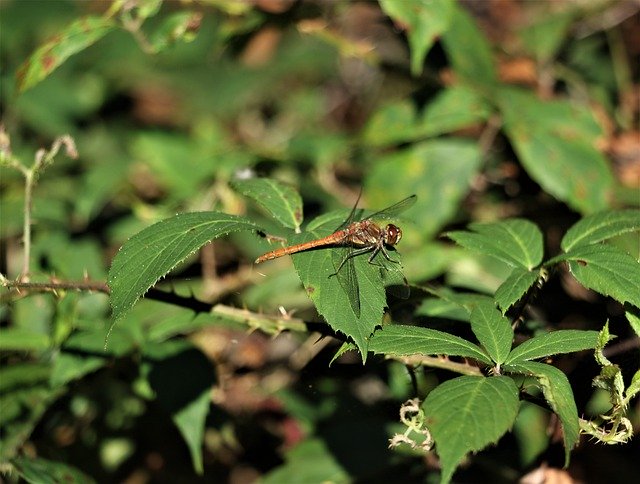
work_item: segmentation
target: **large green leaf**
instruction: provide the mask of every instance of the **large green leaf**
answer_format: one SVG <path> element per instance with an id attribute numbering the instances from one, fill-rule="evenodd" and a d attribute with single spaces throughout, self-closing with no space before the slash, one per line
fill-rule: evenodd
<path id="1" fill-rule="evenodd" d="M 560 419 L 563 430 L 563 437 L 565 448 L 565 467 L 569 464 L 570 452 L 577 443 L 579 435 L 579 426 L 577 409 L 570 383 L 564 373 L 551 365 L 531 361 L 525 362 L 520 361 L 503 366 L 506 370 L 533 376 L 537 379 L 550 406 Z"/>
<path id="2" fill-rule="evenodd" d="M 260 228 L 245 218 L 217 212 L 196 212 L 181 214 L 153 225 L 136 234 L 123 245 L 113 261 L 109 273 L 108 283 L 111 290 L 111 302 L 114 320 L 121 318 L 149 288 L 191 254 L 215 238 L 234 232 L 246 230 L 260 230 Z"/>
<path id="3" fill-rule="evenodd" d="M 116 28 L 115 23 L 107 17 L 86 16 L 75 21 L 53 38 L 38 48 L 20 68 L 17 75 L 17 83 L 20 91 L 25 91 L 43 80 L 71 56 L 85 49 L 96 42 Z"/>
<path id="4" fill-rule="evenodd" d="M 276 484 L 300 482 L 315 483 L 321 482 L 325 483 L 346 484 L 353 481 L 347 472 L 339 463 L 322 440 L 316 439 L 303 441 L 287 452 L 285 456 L 286 463 L 271 471 L 261 478 L 261 482 L 265 484 Z"/>
<path id="5" fill-rule="evenodd" d="M 596 347 L 599 332 L 595 331 L 571 330 L 558 330 L 531 338 L 518 346 L 510 353 L 505 362 L 507 364 L 519 361 L 529 360 L 543 358 L 554 355 L 592 349 Z"/>
<path id="6" fill-rule="evenodd" d="M 610 211 L 593 214 L 582 219 L 572 226 L 567 232 L 563 238 L 561 244 L 562 249 L 566 252 L 577 246 L 583 246 L 597 243 L 627 232 L 640 231 L 640 210 L 631 209 L 627 210 Z"/>
<path id="7" fill-rule="evenodd" d="M 297 191 L 293 188 L 283 183 L 276 180 L 264 178 L 255 178 L 244 180 L 237 180 L 232 183 L 233 188 L 244 195 L 253 199 L 265 209 L 284 226 L 298 231 L 303 219 L 302 199 Z"/>
<path id="8" fill-rule="evenodd" d="M 402 325 L 385 325 L 382 329 L 375 332 L 369 343 L 369 349 L 378 354 L 406 356 L 413 355 L 437 355 L 458 356 L 470 358 L 492 365 L 492 361 L 482 349 L 475 344 L 457 336 L 433 329 Z"/>
<path id="9" fill-rule="evenodd" d="M 452 231 L 445 235 L 464 247 L 498 259 L 510 265 L 530 270 L 537 266 L 542 260 L 543 250 L 542 234 L 536 225 L 526 220 L 520 219 L 512 219 L 504 221 L 484 224 L 477 223 L 469 225 L 470 231 Z"/>
<path id="10" fill-rule="evenodd" d="M 499 92 L 499 104 L 504 116 L 504 126 L 521 162 L 531 177 L 539 183 L 548 193 L 567 203 L 573 208 L 583 213 L 588 213 L 607 208 L 613 185 L 613 177 L 608 164 L 602 152 L 596 148 L 594 140 L 604 135 L 592 112 L 584 105 L 562 101 L 543 101 L 533 94 L 522 90 L 512 89 L 504 89 Z"/>
<path id="11" fill-rule="evenodd" d="M 443 34 L 442 39 L 443 47 L 456 75 L 467 83 L 485 88 L 494 86 L 497 82 L 494 58 L 491 47 L 486 37 L 480 30 L 469 12 L 456 4 L 454 8 L 450 26 Z"/>
<path id="12" fill-rule="evenodd" d="M 511 378 L 500 376 L 488 377 L 462 376 L 441 384 L 430 393 L 422 404 L 427 420 L 427 426 L 436 442 L 436 449 L 441 461 L 442 469 L 441 483 L 449 483 L 453 473 L 466 454 L 476 452 L 497 441 L 513 425 L 519 408 L 518 389 Z"/>
<path id="13" fill-rule="evenodd" d="M 448 27 L 453 10 L 453 0 L 381 0 L 380 5 L 387 14 L 406 29 L 411 51 L 411 71 L 414 76 L 418 76 L 422 71 L 423 64 L 427 53 L 436 40 Z"/>
<path id="14" fill-rule="evenodd" d="M 558 256 L 550 260 L 547 265 L 553 264 L 563 260 L 568 262 L 570 271 L 575 278 L 584 286 L 602 294 L 609 296 L 622 303 L 627 301 L 635 306 L 640 308 L 640 263 L 636 259 L 613 246 L 601 244 L 578 246 L 566 253 Z"/>
<path id="15" fill-rule="evenodd" d="M 500 364 L 504 362 L 511 349 L 514 334 L 513 329 L 508 319 L 504 317 L 496 307 L 493 302 L 478 303 L 472 310 L 470 315 L 471 327 L 481 345 L 496 363 Z"/>

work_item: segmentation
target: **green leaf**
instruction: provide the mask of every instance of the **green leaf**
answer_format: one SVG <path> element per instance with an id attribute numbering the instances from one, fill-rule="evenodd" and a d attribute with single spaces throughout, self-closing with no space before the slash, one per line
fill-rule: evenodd
<path id="1" fill-rule="evenodd" d="M 22 328 L 14 328 L 4 328 L 0 329 L 0 350 L 5 351 L 40 351 L 48 349 L 51 345 L 51 341 L 48 335 L 38 332 Z"/>
<path id="2" fill-rule="evenodd" d="M 579 435 L 579 426 L 577 409 L 570 383 L 564 373 L 551 365 L 531 361 L 514 363 L 504 366 L 506 370 L 533 376 L 538 380 L 546 400 L 560 419 L 563 430 L 563 437 L 565 448 L 565 467 L 569 464 L 570 452 L 577 443 Z"/>
<path id="3" fill-rule="evenodd" d="M 570 272 L 582 285 L 597 292 L 611 297 L 622 303 L 627 301 L 635 306 L 640 308 L 640 263 L 631 256 L 610 245 L 602 244 L 579 246 L 566 253 L 549 260 L 546 265 L 553 264 L 563 260 L 568 262 Z"/>
<path id="4" fill-rule="evenodd" d="M 547 64 L 565 44 L 566 37 L 568 36 L 573 25 L 572 21 L 579 16 L 579 8 L 570 8 L 566 10 L 555 12 L 548 11 L 533 22 L 523 26 L 517 31 L 522 41 L 522 47 L 535 56 L 540 64 Z"/>
<path id="5" fill-rule="evenodd" d="M 70 352 L 61 352 L 55 358 L 51 372 L 51 376 L 50 383 L 52 387 L 60 387 L 73 380 L 78 379 L 106 365 L 108 361 L 106 358 L 98 356 L 69 353 Z"/>
<path id="6" fill-rule="evenodd" d="M 26 481 L 35 484 L 58 484 L 62 482 L 72 484 L 90 484 L 96 482 L 90 477 L 76 468 L 58 461 L 53 461 L 41 458 L 21 457 L 17 457 L 11 461 L 18 475 Z"/>
<path id="7" fill-rule="evenodd" d="M 456 75 L 468 83 L 479 85 L 483 87 L 491 87 L 497 83 L 496 73 L 491 46 L 470 15 L 460 6 L 456 4 L 454 8 L 450 26 L 443 34 L 442 39 L 443 47 Z"/>
<path id="8" fill-rule="evenodd" d="M 374 112 L 368 121 L 363 133 L 363 138 L 367 145 L 372 146 L 384 146 L 414 139 L 416 116 L 415 108 L 413 103 L 407 100 L 402 100 L 384 105 Z"/>
<path id="9" fill-rule="evenodd" d="M 635 231 L 640 231 L 640 210 L 630 209 L 628 210 L 610 211 L 593 214 L 582 219 L 572 226 L 567 232 L 563 238 L 561 244 L 562 249 L 567 252 L 578 246 L 583 246 L 597 243 L 624 233 Z"/>
<path id="10" fill-rule="evenodd" d="M 503 314 L 525 294 L 536 282 L 540 277 L 540 271 L 533 271 L 520 267 L 515 267 L 511 274 L 500 286 L 495 293 L 495 299 L 501 309 Z"/>
<path id="11" fill-rule="evenodd" d="M 630 324 L 631 327 L 637 336 L 640 337 L 640 309 L 631 307 L 626 307 L 625 315 Z"/>
<path id="12" fill-rule="evenodd" d="M 189 448 L 194 470 L 199 474 L 203 474 L 202 446 L 204 435 L 205 422 L 211 401 L 210 393 L 215 381 L 215 370 L 205 355 L 184 340 L 177 340 L 168 342 L 147 344 L 143 349 L 147 362 L 144 370 L 150 385 L 154 391 L 158 402 L 169 414 Z"/>
<path id="13" fill-rule="evenodd" d="M 381 0 L 380 5 L 385 13 L 407 30 L 407 34 L 411 51 L 411 71 L 414 76 L 420 75 L 426 55 L 436 40 L 447 30 L 453 11 L 453 2 L 449 0 Z"/>
<path id="14" fill-rule="evenodd" d="M 498 259 L 512 266 L 524 268 L 530 270 L 537 266 L 542 261 L 543 251 L 542 234 L 536 225 L 529 221 L 521 219 L 512 219 L 501 222 L 469 225 L 471 232 L 463 231 L 446 232 L 447 236 L 463 247 Z"/>
<path id="15" fill-rule="evenodd" d="M 48 364 L 40 363 L 19 363 L 15 364 L 3 366 L 0 381 L 0 391 L 4 394 L 17 387 L 32 385 L 43 383 L 47 381 L 51 372 L 51 368 Z"/>
<path id="16" fill-rule="evenodd" d="M 588 213 L 607 208 L 613 187 L 613 178 L 609 165 L 604 156 L 595 146 L 595 140 L 604 135 L 591 110 L 585 105 L 563 101 L 543 101 L 533 94 L 519 89 L 504 89 L 498 92 L 500 108 L 504 116 L 504 124 L 507 134 L 528 174 L 549 193 L 560 200 L 567 202 L 571 207 L 583 213 Z"/>
<path id="17" fill-rule="evenodd" d="M 489 106 L 478 91 L 462 85 L 455 85 L 438 93 L 425 108 L 420 119 L 417 114 L 413 104 L 405 100 L 386 105 L 373 114 L 364 131 L 363 136 L 367 144 L 373 146 L 385 146 L 442 134 L 483 122 L 488 118 L 491 112 Z"/>
<path id="18" fill-rule="evenodd" d="M 511 351 L 505 363 L 510 364 L 514 362 L 543 358 L 558 354 L 562 354 L 596 348 L 599 332 L 595 331 L 569 330 L 558 330 L 552 332 L 536 336 L 524 342 Z"/>
<path id="19" fill-rule="evenodd" d="M 109 273 L 108 283 L 111 290 L 111 302 L 114 322 L 122 317 L 149 288 L 191 254 L 215 238 L 234 232 L 245 230 L 259 230 L 258 226 L 245 218 L 217 212 L 196 212 L 181 214 L 150 226 L 132 237 L 123 245 L 113 261 Z"/>
<path id="20" fill-rule="evenodd" d="M 385 325 L 382 329 L 375 332 L 369 343 L 369 349 L 377 354 L 408 356 L 409 355 L 439 355 L 467 357 L 491 365 L 491 360 L 483 350 L 475 344 L 457 336 L 433 329 L 402 325 Z"/>
<path id="21" fill-rule="evenodd" d="M 285 463 L 263 476 L 261 480 L 262 484 L 277 484 L 298 482 L 303 483 L 325 483 L 346 484 L 353 481 L 347 471 L 342 467 L 321 439 L 310 439 L 302 442 L 286 452 L 285 457 Z"/>
<path id="22" fill-rule="evenodd" d="M 231 185 L 235 190 L 257 202 L 284 226 L 298 231 L 303 219 L 302 199 L 297 191 L 291 187 L 283 183 L 276 180 L 265 178 L 256 178 L 245 180 L 237 180 L 232 182 Z"/>
<path id="23" fill-rule="evenodd" d="M 17 75 L 17 84 L 20 92 L 27 90 L 43 80 L 71 56 L 85 49 L 96 42 L 116 28 L 114 22 L 108 18 L 93 16 L 88 16 L 76 20 L 60 33 L 38 48 L 19 69 Z"/>
<path id="24" fill-rule="evenodd" d="M 471 323 L 471 327 L 478 340 L 495 363 L 500 364 L 504 362 L 511 349 L 514 333 L 509 320 L 502 315 L 492 302 L 477 304 L 471 312 L 470 319 Z"/>
<path id="25" fill-rule="evenodd" d="M 373 193 L 383 193 L 391 196 L 395 193 L 417 192 L 421 194 L 412 213 L 412 219 L 418 224 L 424 236 L 434 234 L 457 213 L 459 203 L 468 191 L 471 182 L 480 166 L 481 158 L 477 144 L 464 140 L 447 139 L 422 142 L 396 152 L 379 157 L 366 180 L 367 191 Z"/>
<path id="26" fill-rule="evenodd" d="M 435 136 L 478 124 L 488 119 L 491 113 L 491 109 L 478 90 L 464 85 L 454 85 L 437 94 L 427 105 L 416 129 L 416 136 Z"/>
<path id="27" fill-rule="evenodd" d="M 448 483 L 458 465 L 468 452 L 476 452 L 497 441 L 513 425 L 519 409 L 518 390 L 511 378 L 500 376 L 488 377 L 462 376 L 441 384 L 430 393 L 422 404 L 427 420 L 427 425 L 436 443 L 436 449 L 441 461 L 442 469 L 441 483 Z"/>
<path id="28" fill-rule="evenodd" d="M 0 428 L 2 428 L 2 437 L 0 441 L 0 461 L 5 462 L 16 455 L 23 446 L 50 405 L 62 392 L 58 389 L 51 389 L 47 381 L 52 369 L 46 364 L 28 363 L 30 364 L 16 364 L 2 369 L 0 376 Z"/>

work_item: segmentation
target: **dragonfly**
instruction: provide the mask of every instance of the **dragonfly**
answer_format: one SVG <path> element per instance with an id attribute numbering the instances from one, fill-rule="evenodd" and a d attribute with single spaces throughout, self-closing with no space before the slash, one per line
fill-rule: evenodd
<path id="1" fill-rule="evenodd" d="M 368 263 L 378 265 L 384 270 L 392 270 L 384 262 L 400 263 L 389 256 L 388 250 L 394 248 L 400 241 L 402 237 L 402 230 L 397 225 L 390 223 L 385 225 L 379 224 L 377 220 L 393 218 L 413 205 L 417 199 L 417 195 L 412 195 L 399 202 L 372 214 L 361 220 L 354 221 L 358 201 L 354 206 L 348 217 L 338 229 L 331 234 L 327 236 L 302 243 L 288 246 L 273 250 L 262 255 L 254 261 L 258 264 L 270 260 L 308 250 L 329 247 L 341 248 L 334 253 L 333 261 L 335 272 L 328 277 L 336 276 L 347 295 L 356 316 L 360 317 L 360 305 L 359 288 L 354 261 L 355 257 L 370 252 Z M 379 253 L 383 256 L 381 264 L 373 261 Z M 406 280 L 402 275 L 402 279 L 406 286 Z"/>

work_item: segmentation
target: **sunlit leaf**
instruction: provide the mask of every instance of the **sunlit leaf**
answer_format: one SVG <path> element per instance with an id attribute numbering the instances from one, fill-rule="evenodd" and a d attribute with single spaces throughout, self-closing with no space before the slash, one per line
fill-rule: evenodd
<path id="1" fill-rule="evenodd" d="M 453 10 L 452 0 L 405 0 L 401 1 L 391 0 L 381 0 L 380 4 L 383 10 L 398 23 L 406 29 L 411 49 L 411 71 L 414 76 L 418 76 L 422 71 L 422 67 L 427 53 L 440 35 L 445 32 L 449 24 Z"/>
<path id="2" fill-rule="evenodd" d="M 76 20 L 60 33 L 37 49 L 31 56 L 20 68 L 17 74 L 17 81 L 19 90 L 24 91 L 32 87 L 44 79 L 71 56 L 87 48 L 116 28 L 115 23 L 109 18 L 93 16 L 88 16 Z"/>
<path id="3" fill-rule="evenodd" d="M 501 222 L 482 224 L 470 224 L 471 231 L 460 231 L 448 232 L 446 235 L 457 243 L 467 248 L 498 259 L 512 266 L 525 268 L 530 270 L 537 266 L 542 260 L 543 251 L 542 234 L 536 225 L 526 220 L 520 219 L 512 219 Z"/>
<path id="4" fill-rule="evenodd" d="M 515 89 L 504 89 L 499 92 L 499 104 L 504 117 L 504 124 L 507 134 L 517 153 L 520 161 L 531 177 L 541 185 L 548 193 L 567 203 L 573 208 L 583 213 L 588 213 L 607 208 L 613 185 L 613 178 L 609 165 L 601 151 L 597 149 L 595 143 L 598 138 L 605 135 L 595 120 L 595 116 L 587 106 L 565 101 L 543 101 L 531 93 Z"/>
<path id="5" fill-rule="evenodd" d="M 503 316 L 495 306 L 493 302 L 476 304 L 470 315 L 471 327 L 481 345 L 496 363 L 501 364 L 505 360 L 511 349 L 514 334 L 509 320 Z"/>
<path id="6" fill-rule="evenodd" d="M 584 246 L 578 246 L 566 253 L 551 259 L 547 264 L 554 264 L 561 261 L 567 261 L 572 275 L 584 286 L 595 291 L 613 298 L 622 303 L 628 302 L 640 308 L 640 262 L 631 256 L 612 246 L 605 244 L 595 244 Z"/>
<path id="7" fill-rule="evenodd" d="M 558 354 L 562 354 L 596 348 L 599 332 L 595 331 L 569 330 L 558 330 L 552 332 L 536 336 L 526 341 L 515 348 L 509 355 L 506 360 L 507 364 L 518 361 L 537 359 L 544 358 Z"/>
<path id="8" fill-rule="evenodd" d="M 261 477 L 262 484 L 279 484 L 289 482 L 317 482 L 341 484 L 352 482 L 352 477 L 338 462 L 323 440 L 314 438 L 305 440 L 286 452 L 285 457 L 285 464 L 280 466 Z"/>
<path id="9" fill-rule="evenodd" d="M 585 217 L 580 220 L 569 229 L 563 238 L 561 244 L 562 249 L 566 252 L 577 246 L 582 246 L 597 243 L 627 232 L 640 231 L 640 210 L 633 210 L 625 210 L 602 212 Z"/>
<path id="10" fill-rule="evenodd" d="M 234 232 L 246 230 L 261 230 L 258 226 L 244 218 L 217 212 L 196 212 L 181 214 L 153 225 L 136 234 L 123 245 L 113 261 L 109 273 L 108 283 L 111 290 L 111 303 L 113 310 L 113 319 L 117 320 L 134 305 L 137 300 L 153 285 L 186 258 L 201 247 L 216 238 Z"/>
<path id="11" fill-rule="evenodd" d="M 234 189 L 246 196 L 254 200 L 266 210 L 284 226 L 291 229 L 298 230 L 303 219 L 303 215 L 302 200 L 298 192 L 293 188 L 283 183 L 273 179 L 265 178 L 255 178 L 244 180 L 236 180 L 231 183 Z"/>
<path id="12" fill-rule="evenodd" d="M 375 332 L 369 344 L 369 349 L 375 353 L 404 356 L 415 355 L 437 355 L 458 356 L 470 358 L 483 362 L 490 365 L 491 361 L 483 350 L 475 344 L 457 336 L 433 329 L 402 325 L 385 325 L 382 329 Z"/>
<path id="13" fill-rule="evenodd" d="M 466 454 L 478 451 L 495 442 L 512 427 L 519 408 L 518 390 L 512 378 L 498 376 L 490 377 L 462 376 L 443 383 L 430 392 L 422 405 L 427 418 L 427 425 L 436 443 L 436 449 L 442 465 L 441 483 L 449 483 L 453 473 Z"/>

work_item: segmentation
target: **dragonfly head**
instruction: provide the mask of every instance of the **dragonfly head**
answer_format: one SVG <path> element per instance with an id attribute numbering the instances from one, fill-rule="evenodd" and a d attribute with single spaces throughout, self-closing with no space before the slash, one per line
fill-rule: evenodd
<path id="1" fill-rule="evenodd" d="M 402 232 L 400 228 L 393 224 L 389 224 L 385 226 L 384 235 L 384 242 L 386 245 L 393 246 L 397 244 L 401 240 L 402 236 Z"/>

